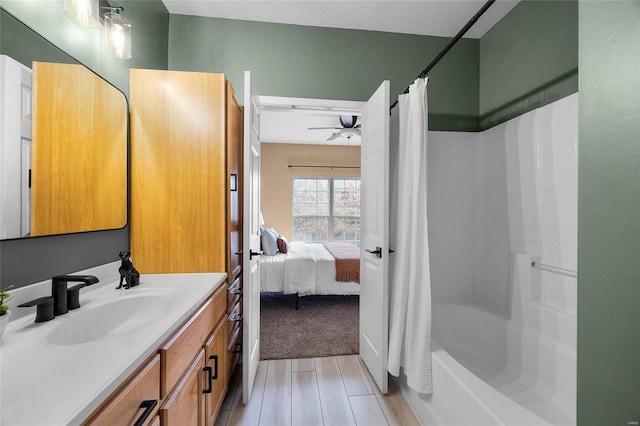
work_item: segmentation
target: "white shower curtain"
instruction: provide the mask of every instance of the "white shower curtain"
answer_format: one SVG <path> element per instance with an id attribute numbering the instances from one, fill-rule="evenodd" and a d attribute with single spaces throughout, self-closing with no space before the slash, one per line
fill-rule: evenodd
<path id="1" fill-rule="evenodd" d="M 398 377 L 402 366 L 410 387 L 421 393 L 432 393 L 431 358 L 431 294 L 427 215 L 427 136 L 428 128 L 426 79 L 418 79 L 410 86 L 408 94 L 400 95 L 397 108 L 392 111 L 391 125 L 390 172 L 391 213 L 390 218 L 390 245 L 396 252 L 390 256 L 390 310 L 388 371 Z"/>

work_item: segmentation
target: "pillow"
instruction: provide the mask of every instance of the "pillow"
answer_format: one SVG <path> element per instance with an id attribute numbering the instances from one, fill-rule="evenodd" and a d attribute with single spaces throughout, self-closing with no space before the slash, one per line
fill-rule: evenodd
<path id="1" fill-rule="evenodd" d="M 284 236 L 280 235 L 277 239 L 277 244 L 278 250 L 282 253 L 286 254 L 288 251 L 288 242 L 286 238 Z"/>
<path id="2" fill-rule="evenodd" d="M 268 256 L 274 256 L 278 252 L 277 239 L 278 235 L 276 231 L 272 228 L 265 228 L 261 235 L 261 240 L 263 253 Z"/>

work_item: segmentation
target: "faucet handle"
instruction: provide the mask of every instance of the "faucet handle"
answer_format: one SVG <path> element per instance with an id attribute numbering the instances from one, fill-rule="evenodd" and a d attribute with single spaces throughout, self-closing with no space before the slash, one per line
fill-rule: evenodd
<path id="1" fill-rule="evenodd" d="M 71 287 L 67 289 L 67 306 L 69 310 L 76 309 L 80 307 L 79 297 L 79 293 L 80 289 L 88 285 L 87 283 L 82 283 Z"/>
<path id="2" fill-rule="evenodd" d="M 46 296 L 18 305 L 18 307 L 29 307 L 36 306 L 36 315 L 35 322 L 45 322 L 54 319 L 54 300 L 52 296 Z"/>

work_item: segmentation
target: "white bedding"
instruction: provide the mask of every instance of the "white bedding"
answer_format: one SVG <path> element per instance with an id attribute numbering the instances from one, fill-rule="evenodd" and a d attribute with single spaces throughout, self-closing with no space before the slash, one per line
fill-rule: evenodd
<path id="1" fill-rule="evenodd" d="M 282 292 L 286 294 L 313 295 L 355 295 L 360 293 L 360 284 L 353 282 L 339 282 L 335 280 L 336 274 L 335 259 L 321 243 L 309 243 L 293 241 L 289 243 L 289 249 L 287 254 L 278 253 L 274 256 L 260 256 L 260 280 L 262 292 Z"/>

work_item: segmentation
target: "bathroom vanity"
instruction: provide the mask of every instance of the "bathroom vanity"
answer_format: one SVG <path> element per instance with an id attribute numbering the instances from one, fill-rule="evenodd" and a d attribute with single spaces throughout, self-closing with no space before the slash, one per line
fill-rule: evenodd
<path id="1" fill-rule="evenodd" d="M 116 290 L 117 281 L 101 282 L 80 295 L 81 307 L 45 323 L 35 323 L 33 313 L 11 322 L 3 340 L 0 354 L 2 361 L 1 423 L 14 425 L 75 424 L 99 425 L 106 424 L 191 424 L 213 424 L 224 398 L 228 383 L 227 356 L 228 337 L 226 273 L 220 273 L 142 275 L 139 287 L 127 290 Z"/>

